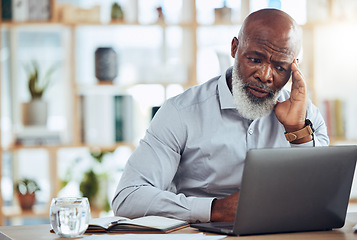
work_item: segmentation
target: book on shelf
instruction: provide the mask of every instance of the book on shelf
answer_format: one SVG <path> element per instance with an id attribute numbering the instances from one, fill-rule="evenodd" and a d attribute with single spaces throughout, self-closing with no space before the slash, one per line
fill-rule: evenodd
<path id="1" fill-rule="evenodd" d="M 340 99 L 325 99 L 320 109 L 322 115 L 325 121 L 327 128 L 328 135 L 331 137 L 343 138 L 346 137 L 346 121 L 347 113 L 345 108 L 346 102 Z"/>
<path id="2" fill-rule="evenodd" d="M 45 127 L 26 127 L 16 133 L 15 136 L 15 144 L 18 145 L 28 146 L 43 145 L 57 145 L 62 143 L 62 136 L 60 131 L 51 130 Z"/>
<path id="3" fill-rule="evenodd" d="M 129 142 L 133 141 L 133 100 L 132 96 L 128 95 L 119 95 L 114 97 L 114 101 L 115 101 L 114 105 L 115 123 L 115 141 L 118 142 L 125 141 Z"/>
<path id="4" fill-rule="evenodd" d="M 102 145 L 112 145 L 115 143 L 114 134 L 115 129 L 113 120 L 114 118 L 113 110 L 114 106 L 113 96 L 104 94 L 89 94 L 81 96 L 82 104 L 82 119 L 81 117 L 82 125 L 82 142 L 87 144 Z"/>
<path id="5" fill-rule="evenodd" d="M 132 219 L 116 216 L 117 217 L 112 217 L 94 218 L 89 221 L 89 225 L 86 233 L 110 232 L 127 233 L 167 233 L 181 229 L 189 226 L 187 222 L 185 221 L 170 218 L 159 216 L 148 216 Z"/>
<path id="6" fill-rule="evenodd" d="M 41 21 L 46 20 L 50 20 L 51 18 L 51 0 L 28 0 L 27 6 L 28 8 L 28 20 L 33 20 L 37 21 L 39 20 Z"/>
<path id="7" fill-rule="evenodd" d="M 346 137 L 345 136 L 345 110 L 344 112 L 345 102 L 340 99 L 336 99 L 335 102 L 335 126 L 336 130 L 335 135 L 340 138 Z"/>
<path id="8" fill-rule="evenodd" d="M 82 142 L 87 144 L 102 145 L 112 145 L 118 142 L 124 141 L 131 142 L 133 139 L 133 100 L 132 96 L 128 95 L 93 94 L 87 94 L 85 95 L 81 95 L 81 127 L 82 125 L 81 134 Z"/>
<path id="9" fill-rule="evenodd" d="M 1 3 L 1 19 L 4 20 L 12 20 L 12 0 L 2 0 Z"/>
<path id="10" fill-rule="evenodd" d="M 345 104 L 345 136 L 348 140 L 349 139 L 357 140 L 357 124 L 356 126 L 357 118 L 357 108 L 354 100 L 351 99 L 350 101 L 346 101 Z"/>
<path id="11" fill-rule="evenodd" d="M 333 105 L 332 101 L 328 100 L 324 100 L 320 109 L 322 115 L 325 121 L 327 128 L 327 132 L 329 136 L 330 136 L 334 135 L 333 130 L 333 115 L 332 111 L 333 111 L 332 103 Z"/>
<path id="12" fill-rule="evenodd" d="M 29 17 L 29 13 L 28 0 L 12 0 L 12 5 L 13 21 L 21 22 L 28 21 Z"/>

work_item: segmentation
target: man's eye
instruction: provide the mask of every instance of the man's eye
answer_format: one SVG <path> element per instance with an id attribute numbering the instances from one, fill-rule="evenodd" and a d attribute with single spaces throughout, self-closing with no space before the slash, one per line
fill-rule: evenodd
<path id="1" fill-rule="evenodd" d="M 278 66 L 276 67 L 278 71 L 286 71 L 286 69 L 280 66 Z"/>
<path id="2" fill-rule="evenodd" d="M 250 58 L 248 59 L 254 63 L 261 63 L 260 59 L 254 58 Z"/>

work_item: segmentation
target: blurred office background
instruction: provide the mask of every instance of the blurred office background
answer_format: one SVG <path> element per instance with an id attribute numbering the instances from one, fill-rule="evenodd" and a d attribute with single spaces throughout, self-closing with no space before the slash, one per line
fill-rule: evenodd
<path id="1" fill-rule="evenodd" d="M 10 225 L 48 222 L 49 201 L 55 196 L 90 196 L 93 216 L 112 215 L 109 204 L 128 158 L 139 142 L 157 109 L 166 99 L 178 94 L 190 87 L 204 82 L 226 70 L 234 62 L 230 55 L 230 44 L 233 37 L 237 35 L 243 19 L 251 12 L 268 7 L 281 9 L 290 14 L 302 28 L 303 47 L 300 59 L 300 66 L 308 83 L 310 98 L 321 110 L 327 123 L 332 145 L 357 143 L 357 110 L 356 101 L 357 77 L 355 73 L 357 50 L 355 42 L 357 35 L 357 2 L 353 0 L 140 0 L 1 0 L 0 45 L 1 132 L 0 143 L 0 170 L 1 174 L 0 225 Z M 18 182 L 25 179 L 35 181 L 40 188 L 35 194 L 35 205 L 29 210 L 23 210 L 20 206 Z M 50 81 L 41 98 L 32 97 L 28 83 L 33 80 L 36 71 L 39 83 L 44 83 L 47 77 Z M 351 202 L 357 197 L 357 190 L 353 187 Z"/>

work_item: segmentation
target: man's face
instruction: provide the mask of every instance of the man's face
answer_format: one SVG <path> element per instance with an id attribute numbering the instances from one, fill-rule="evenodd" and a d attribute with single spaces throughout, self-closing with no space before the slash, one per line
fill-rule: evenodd
<path id="1" fill-rule="evenodd" d="M 273 91 L 267 88 L 263 84 L 253 85 L 250 83 L 244 83 L 243 77 L 241 71 L 240 65 L 235 63 L 233 67 L 232 78 L 232 92 L 235 106 L 239 113 L 245 118 L 252 120 L 268 115 L 273 109 L 280 92 L 281 91 Z M 248 88 L 256 88 L 265 89 L 264 97 L 258 97 L 250 92 Z M 234 61 L 237 62 L 237 56 Z"/>
<path id="2" fill-rule="evenodd" d="M 235 64 L 239 64 L 241 71 L 242 79 L 244 83 L 251 85 L 251 87 L 247 87 L 247 91 L 259 101 L 269 97 L 269 91 L 274 92 L 282 89 L 289 79 L 291 75 L 291 64 L 294 59 L 294 55 L 289 50 L 289 42 L 282 40 L 273 42 L 269 39 L 257 38 L 252 38 L 239 44 L 237 51 L 237 56 Z"/>
<path id="3" fill-rule="evenodd" d="M 264 22 L 259 21 L 246 27 L 243 37 L 239 41 L 235 38 L 232 43 L 232 50 L 235 50 L 235 60 L 232 78 L 232 91 L 238 111 L 245 117 L 249 119 L 255 119 L 267 115 L 273 110 L 280 91 L 288 81 L 291 75 L 291 65 L 294 60 L 297 48 L 296 43 L 296 39 L 294 33 L 288 29 L 270 28 L 265 26 Z"/>
<path id="4" fill-rule="evenodd" d="M 290 66 L 294 59 L 293 55 L 288 53 L 283 50 L 278 50 L 269 42 L 259 39 L 247 42 L 242 46 L 238 46 L 238 50 L 236 52 L 232 78 L 232 90 L 235 104 L 238 110 L 243 117 L 253 120 L 260 117 L 267 115 L 273 110 L 280 92 L 280 91 L 290 78 L 291 72 Z"/>

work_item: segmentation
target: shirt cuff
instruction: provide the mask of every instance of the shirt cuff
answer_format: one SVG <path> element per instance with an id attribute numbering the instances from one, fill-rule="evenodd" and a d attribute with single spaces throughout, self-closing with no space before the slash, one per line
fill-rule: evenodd
<path id="1" fill-rule="evenodd" d="M 314 140 L 312 140 L 310 141 L 305 143 L 297 144 L 290 143 L 291 147 L 297 147 L 295 148 L 300 147 L 314 147 L 315 145 Z"/>
<path id="2" fill-rule="evenodd" d="M 211 213 L 211 207 L 212 203 L 215 198 L 193 198 L 192 201 L 191 214 L 191 218 L 193 222 L 208 222 L 210 221 Z"/>

